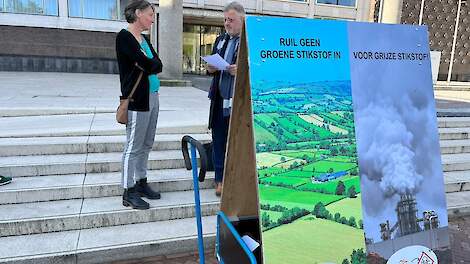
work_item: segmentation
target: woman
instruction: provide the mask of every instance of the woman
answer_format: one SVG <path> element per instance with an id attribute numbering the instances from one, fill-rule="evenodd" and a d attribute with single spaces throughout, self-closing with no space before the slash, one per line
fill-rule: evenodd
<path id="1" fill-rule="evenodd" d="M 159 90 L 160 82 L 156 74 L 162 72 L 162 63 L 150 42 L 141 32 L 149 30 L 154 20 L 154 7 L 146 0 L 137 0 L 129 3 L 124 12 L 126 20 L 129 24 L 127 29 L 120 30 L 116 38 L 116 49 L 119 68 L 122 96 L 127 97 L 136 83 L 137 87 L 129 103 L 128 122 L 126 126 L 127 142 L 123 153 L 122 164 L 122 185 L 124 189 L 123 200 L 123 206 L 130 206 L 135 209 L 149 209 L 149 204 L 141 198 L 160 199 L 160 193 L 153 190 L 148 186 L 146 175 L 149 154 L 153 146 L 159 110 Z M 143 72 L 142 78 L 138 76 Z"/>

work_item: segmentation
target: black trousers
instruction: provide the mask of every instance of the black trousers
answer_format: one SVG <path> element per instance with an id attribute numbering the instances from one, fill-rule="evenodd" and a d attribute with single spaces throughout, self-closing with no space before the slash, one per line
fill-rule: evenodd
<path id="1" fill-rule="evenodd" d="M 218 183 L 222 182 L 223 178 L 224 166 L 228 133 L 229 126 L 230 116 L 223 117 L 223 100 L 220 95 L 215 98 L 213 102 L 211 124 L 212 130 L 213 152 L 212 158 L 214 166 L 215 174 L 215 182 Z"/>

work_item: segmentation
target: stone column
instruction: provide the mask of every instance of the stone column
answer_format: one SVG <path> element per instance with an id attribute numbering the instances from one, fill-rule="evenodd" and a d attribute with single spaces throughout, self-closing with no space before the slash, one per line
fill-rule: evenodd
<path id="1" fill-rule="evenodd" d="M 368 22 L 369 20 L 369 15 L 371 3 L 371 0 L 364 0 L 362 1 L 357 1 L 356 6 L 357 4 L 357 8 L 356 21 Z"/>
<path id="2" fill-rule="evenodd" d="M 182 42 L 183 38 L 183 0 L 159 0 L 159 19 L 158 28 L 159 54 L 163 63 L 163 72 L 159 75 L 165 79 L 169 79 L 182 80 L 182 68 L 183 46 Z"/>
<path id="3" fill-rule="evenodd" d="M 59 17 L 67 18 L 68 16 L 68 1 L 66 0 L 59 0 L 58 3 L 59 10 L 58 11 Z"/>
<path id="4" fill-rule="evenodd" d="M 385 23 L 396 24 L 400 24 L 401 22 L 401 16 L 402 10 L 403 0 L 383 0 L 382 13 L 382 20 L 379 22 Z"/>

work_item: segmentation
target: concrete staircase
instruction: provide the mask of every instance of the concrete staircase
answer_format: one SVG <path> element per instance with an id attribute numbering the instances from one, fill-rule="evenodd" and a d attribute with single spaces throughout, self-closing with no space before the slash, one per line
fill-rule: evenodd
<path id="1" fill-rule="evenodd" d="M 448 212 L 450 217 L 470 214 L 470 117 L 440 117 L 439 122 L 440 141 L 442 160 L 445 178 L 447 196 Z"/>
<path id="2" fill-rule="evenodd" d="M 13 183 L 0 187 L 0 263 L 100 263 L 131 258 L 192 252 L 197 249 L 197 234 L 195 223 L 193 184 L 191 171 L 185 170 L 181 150 L 181 127 L 165 128 L 165 134 L 158 134 L 150 157 L 148 178 L 151 186 L 162 192 L 162 200 L 150 201 L 151 209 L 142 211 L 130 209 L 122 206 L 120 179 L 120 164 L 125 135 L 112 136 L 104 135 L 91 136 L 83 135 L 46 137 L 10 138 L 0 138 L 0 174 L 14 176 Z M 205 182 L 200 184 L 202 209 L 206 247 L 212 247 L 215 239 L 215 215 L 219 207 L 219 199 L 215 196 L 213 188 L 213 173 L 208 173 Z M 202 141 L 206 141 L 211 138 L 203 126 L 186 128 L 188 134 Z"/>
<path id="3" fill-rule="evenodd" d="M 183 134 L 190 134 L 196 138 L 204 141 L 210 138 L 203 126 L 187 129 L 183 133 L 181 128 L 166 128 L 163 134 L 158 134 L 150 158 L 148 178 L 152 186 L 162 191 L 162 200 L 151 201 L 151 209 L 140 211 L 123 207 L 121 203 L 120 174 L 120 162 L 124 139 L 123 135 L 109 135 L 105 133 L 89 136 L 85 133 L 80 134 L 17 138 L 0 138 L 0 174 L 14 176 L 13 183 L 0 187 L 0 263 L 101 263 L 119 260 L 196 251 L 197 233 L 195 225 L 193 187 L 191 172 L 185 170 L 180 147 L 180 140 Z M 444 167 L 449 214 L 455 216 L 470 213 L 470 117 L 445 117 L 439 119 L 443 167 Z M 201 198 L 206 248 L 213 247 L 215 236 L 215 216 L 220 202 L 213 192 L 213 174 L 209 173 L 205 182 L 201 184 Z"/>

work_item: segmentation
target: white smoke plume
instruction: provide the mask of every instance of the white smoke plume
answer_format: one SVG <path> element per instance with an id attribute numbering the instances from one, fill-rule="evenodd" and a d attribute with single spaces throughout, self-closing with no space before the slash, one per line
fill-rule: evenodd
<path id="1" fill-rule="evenodd" d="M 423 181 L 423 176 L 418 173 L 416 167 L 415 154 L 412 150 L 413 134 L 407 128 L 401 114 L 395 108 L 392 104 L 382 100 L 379 104 L 370 104 L 357 115 L 364 117 L 358 120 L 360 127 L 368 127 L 373 129 L 366 131 L 361 131 L 362 136 L 368 138 L 366 145 L 362 145 L 365 151 L 361 157 L 361 172 L 371 180 L 379 183 L 380 188 L 385 196 L 389 197 L 397 194 L 416 193 L 419 189 Z"/>

